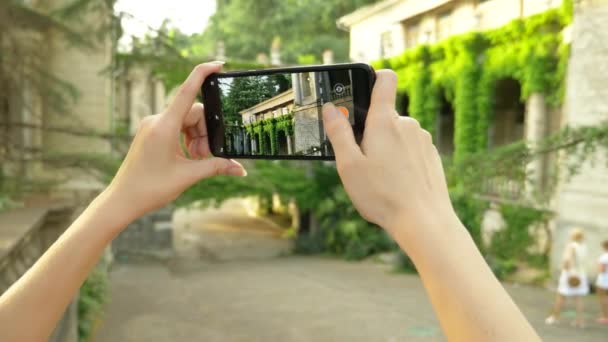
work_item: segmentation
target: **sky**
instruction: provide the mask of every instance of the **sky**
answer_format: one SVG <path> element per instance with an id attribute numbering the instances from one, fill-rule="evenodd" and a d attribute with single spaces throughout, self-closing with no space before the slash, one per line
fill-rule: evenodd
<path id="1" fill-rule="evenodd" d="M 148 27 L 159 28 L 165 18 L 169 19 L 174 27 L 187 34 L 200 33 L 204 30 L 210 16 L 215 12 L 216 0 L 118 0 L 115 6 L 115 12 L 125 12 L 134 17 L 131 19 L 127 17 L 123 21 L 123 26 L 125 34 L 120 43 L 123 46 L 128 46 L 131 36 L 141 37 L 148 31 Z"/>

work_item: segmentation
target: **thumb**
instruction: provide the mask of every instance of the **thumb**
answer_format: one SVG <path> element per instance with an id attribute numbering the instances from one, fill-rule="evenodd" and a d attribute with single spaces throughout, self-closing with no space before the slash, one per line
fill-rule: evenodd
<path id="1" fill-rule="evenodd" d="M 337 161 L 341 159 L 348 159 L 362 153 L 356 142 L 352 127 L 344 115 L 330 102 L 327 102 L 323 107 L 323 124 L 329 139 L 335 152 Z"/>
<path id="2" fill-rule="evenodd" d="M 201 160 L 187 160 L 186 165 L 182 168 L 185 173 L 184 177 L 191 179 L 194 182 L 204 179 L 220 175 L 226 175 L 243 177 L 247 175 L 247 172 L 241 164 L 234 160 L 215 157 Z"/>

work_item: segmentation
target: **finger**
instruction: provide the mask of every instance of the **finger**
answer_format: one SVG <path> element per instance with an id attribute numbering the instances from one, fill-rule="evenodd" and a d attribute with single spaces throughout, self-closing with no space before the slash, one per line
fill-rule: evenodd
<path id="1" fill-rule="evenodd" d="M 201 89 L 201 87 L 204 81 L 209 75 L 220 71 L 222 66 L 223 62 L 211 62 L 197 65 L 186 80 L 180 87 L 175 97 L 165 113 L 166 119 L 181 124 L 183 119 L 188 113 Z"/>
<path id="2" fill-rule="evenodd" d="M 241 164 L 234 160 L 214 157 L 214 158 L 199 160 L 186 160 L 182 168 L 183 176 L 190 181 L 190 184 L 194 183 L 200 180 L 220 175 L 226 175 L 243 177 L 247 175 L 247 172 Z"/>
<path id="3" fill-rule="evenodd" d="M 186 142 L 192 158 L 199 158 L 206 157 L 209 153 L 207 132 L 204 114 L 204 109 L 203 105 L 199 103 L 195 103 L 191 108 L 189 112 L 185 117 L 182 123 L 182 131 L 186 136 Z"/>
<path id="4" fill-rule="evenodd" d="M 361 156 L 361 151 L 355 139 L 352 127 L 344 115 L 330 102 L 328 102 L 323 107 L 323 123 L 325 130 L 334 150 L 337 162 L 355 157 Z"/>
<path id="5" fill-rule="evenodd" d="M 372 120 L 389 118 L 394 115 L 394 112 L 396 100 L 397 78 L 396 74 L 391 70 L 380 70 L 376 72 L 376 81 L 372 93 L 368 118 Z"/>

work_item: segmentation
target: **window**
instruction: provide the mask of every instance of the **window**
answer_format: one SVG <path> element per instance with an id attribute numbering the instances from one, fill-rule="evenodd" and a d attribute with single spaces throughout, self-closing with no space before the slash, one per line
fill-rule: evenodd
<path id="1" fill-rule="evenodd" d="M 444 39 L 448 37 L 452 34 L 452 11 L 448 11 L 443 13 L 439 15 L 437 25 L 437 39 L 440 40 Z"/>
<path id="2" fill-rule="evenodd" d="M 406 48 L 411 48 L 417 45 L 419 41 L 420 32 L 420 26 L 417 22 L 416 24 L 413 24 L 406 26 Z"/>
<path id="3" fill-rule="evenodd" d="M 381 34 L 381 57 L 388 57 L 392 55 L 393 53 L 393 49 L 392 32 L 390 31 L 386 31 Z"/>

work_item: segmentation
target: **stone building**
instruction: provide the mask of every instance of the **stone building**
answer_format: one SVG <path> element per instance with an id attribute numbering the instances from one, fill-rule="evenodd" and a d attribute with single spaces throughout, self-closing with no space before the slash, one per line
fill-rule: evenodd
<path id="1" fill-rule="evenodd" d="M 70 192 L 74 190 L 96 191 L 103 185 L 72 168 L 63 166 L 70 163 L 66 160 L 49 159 L 48 155 L 109 154 L 111 146 L 109 141 L 90 132 L 110 132 L 112 128 L 112 100 L 111 79 L 103 71 L 112 64 L 112 40 L 109 34 L 101 37 L 90 31 L 96 27 L 108 26 L 112 9 L 97 5 L 97 11 L 87 11 L 84 18 L 57 24 L 43 18 L 53 11 L 71 2 L 62 0 L 46 1 L 31 0 L 19 5 L 13 5 L 11 10 L 18 12 L 15 17 L 24 21 L 25 25 L 15 25 L 4 32 L 14 37 L 22 37 L 13 41 L 19 48 L 21 63 L 13 67 L 12 72 L 15 79 L 9 87 L 3 88 L 5 103 L 0 110 L 0 117 L 4 128 L 0 131 L 2 171 L 9 176 L 17 176 L 29 179 L 58 179 L 63 181 L 60 189 Z M 79 33 L 81 39 L 86 42 L 86 47 L 72 41 L 73 37 L 63 32 L 60 25 L 69 25 L 69 29 Z M 62 96 L 65 103 L 57 105 Z M 70 93 L 76 93 L 73 101 Z M 62 165 L 61 169 L 56 168 L 57 163 Z"/>
<path id="2" fill-rule="evenodd" d="M 423 43 L 435 43 L 451 36 L 475 30 L 487 30 L 502 26 L 514 19 L 533 15 L 561 5 L 562 0 L 442 0 L 429 1 L 409 0 L 385 0 L 362 8 L 341 18 L 337 22 L 339 27 L 350 32 L 350 58 L 355 61 L 370 62 L 383 58 L 395 56 L 407 49 Z"/>
<path id="3" fill-rule="evenodd" d="M 344 107 L 350 113 L 354 113 L 351 89 L 351 76 L 348 70 L 327 72 L 306 72 L 291 75 L 292 88 L 278 95 L 239 112 L 245 129 L 237 132 L 233 131 L 227 139 L 227 146 L 235 146 L 230 149 L 238 153 L 270 154 L 287 155 L 295 154 L 302 155 L 331 155 L 332 151 L 325 134 L 322 122 L 322 104 L 331 100 L 336 106 Z M 274 122 L 285 119 L 290 120 L 288 124 L 279 127 Z M 260 127 L 258 133 L 252 133 L 256 126 Z M 349 119 L 354 124 L 354 116 L 350 114 Z M 273 135 L 276 135 L 276 147 L 274 140 Z"/>
<path id="4" fill-rule="evenodd" d="M 608 72 L 608 60 L 605 55 L 608 44 L 608 0 L 581 0 L 576 8 L 572 30 L 571 55 L 568 68 L 563 124 L 571 127 L 590 126 L 608 122 L 608 89 L 605 85 Z M 596 257 L 600 254 L 600 242 L 608 239 L 608 221 L 606 215 L 608 211 L 608 170 L 605 150 L 594 153 L 595 162 L 589 161 L 584 164 L 580 173 L 568 181 L 560 184 L 554 203 L 554 208 L 558 215 L 554 223 L 552 258 L 554 268 L 560 259 L 560 253 L 568 237 L 569 230 L 577 225 L 585 230 L 590 259 L 587 272 L 594 274 L 597 270 Z"/>
<path id="5" fill-rule="evenodd" d="M 32 0 L 14 8 L 20 18 L 30 23 L 30 28 L 17 25 L 7 33 L 16 37 L 21 36 L 19 50 L 24 58 L 13 69 L 22 71 L 16 86 L 3 87 L 0 112 L 0 158 L 2 170 L 8 176 L 19 175 L 27 179 L 44 180 L 59 180 L 62 184 L 53 192 L 69 194 L 80 191 L 95 192 L 104 186 L 97 179 L 77 169 L 63 166 L 77 163 L 66 159 L 90 156 L 110 156 L 114 148 L 124 152 L 125 147 L 109 137 L 113 134 L 134 134 L 140 120 L 145 116 L 158 112 L 164 108 L 166 95 L 162 83 L 152 76 L 152 72 L 143 64 L 135 66 L 116 65 L 113 58 L 115 38 L 109 30 L 112 8 L 98 11 L 103 1 L 99 1 L 94 9 L 85 11 L 86 20 L 65 23 L 87 43 L 83 46 L 72 42 L 69 35 L 63 34 L 60 26 L 50 24 L 43 19 L 48 13 L 69 3 L 65 0 L 43 1 Z M 105 30 L 105 34 L 100 36 L 90 29 L 95 27 Z M 49 160 L 48 155 L 65 156 L 65 160 Z M 60 106 L 56 104 L 60 93 L 65 103 Z M 70 92 L 77 93 L 73 100 L 70 96 Z"/>
<path id="6" fill-rule="evenodd" d="M 116 69 L 114 80 L 114 88 L 115 98 L 113 110 L 114 124 L 117 129 L 131 135 L 135 134 L 141 120 L 146 116 L 161 112 L 166 107 L 168 95 L 162 81 L 157 78 L 146 64 L 131 65 L 126 64 Z"/>
<path id="7" fill-rule="evenodd" d="M 601 76 L 608 74 L 608 62 L 600 50 L 606 48 L 608 37 L 601 27 L 607 20 L 608 0 L 585 0 L 576 2 L 575 18 L 573 24 L 562 32 L 563 38 L 572 48 L 567 79 L 567 93 L 564 105 L 556 108 L 549 105 L 545 94 L 536 91 L 522 100 L 522 85 L 511 77 L 499 80 L 496 85 L 496 97 L 493 120 L 488 131 L 488 149 L 524 139 L 532 144 L 567 126 L 591 125 L 607 120 L 606 95 L 602 96 Z M 504 26 L 514 19 L 523 18 L 562 6 L 562 0 L 445 0 L 433 1 L 385 0 L 362 8 L 339 19 L 336 25 L 350 32 L 350 56 L 353 61 L 368 62 L 396 56 L 421 44 L 433 44 L 454 36 L 469 32 L 490 30 Z M 571 227 L 580 226 L 586 230 L 592 256 L 598 255 L 599 241 L 608 238 L 608 227 L 600 213 L 608 211 L 608 193 L 605 163 L 597 162 L 595 166 L 585 165 L 581 174 L 570 181 L 561 183 L 548 208 L 555 213 L 555 219 L 550 223 L 553 271 L 559 267 L 560 253 Z M 487 181 L 485 197 L 496 203 L 529 200 L 526 196 L 549 183 L 550 173 L 560 165 L 554 157 L 543 157 L 535 160 L 527 166 L 529 181 L 525 184 L 515 184 L 506 179 L 500 182 Z M 450 155 L 454 149 L 454 110 L 445 95 L 441 102 L 435 129 L 435 139 L 440 152 Z M 397 105 L 401 113 L 407 114 L 409 100 L 406 94 Z M 498 225 L 496 212 L 489 212 L 486 222 L 489 227 Z M 596 273 L 593 260 L 589 260 L 589 272 Z"/>

